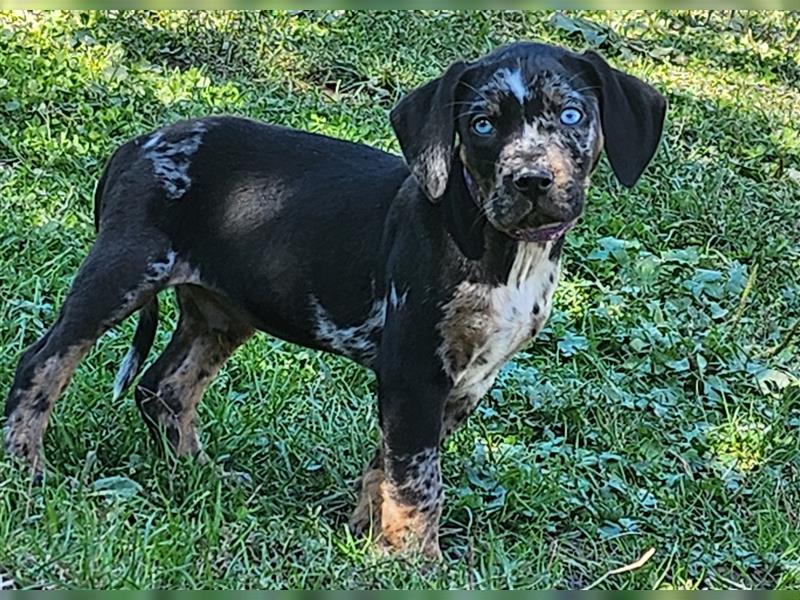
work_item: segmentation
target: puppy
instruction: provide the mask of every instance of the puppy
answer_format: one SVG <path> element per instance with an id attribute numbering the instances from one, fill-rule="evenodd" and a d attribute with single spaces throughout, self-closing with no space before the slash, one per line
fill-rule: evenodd
<path id="1" fill-rule="evenodd" d="M 383 545 L 439 557 L 438 524 L 442 508 L 440 445 L 470 414 L 492 384 L 502 365 L 541 330 L 551 310 L 564 238 L 582 212 L 591 173 L 603 149 L 620 183 L 633 186 L 654 154 L 661 135 L 666 105 L 664 98 L 648 84 L 616 70 L 592 51 L 580 55 L 541 43 L 513 43 L 473 62 L 456 61 L 443 75 L 407 95 L 390 114 L 405 159 L 366 146 L 235 117 L 214 117 L 178 122 L 119 146 L 102 173 L 95 193 L 96 242 L 82 264 L 54 325 L 22 355 L 5 407 L 7 451 L 26 460 L 38 478 L 42 470 L 41 445 L 50 412 L 81 358 L 102 334 L 138 310 L 139 324 L 114 388 L 118 396 L 133 383 L 153 342 L 158 320 L 158 293 L 173 286 L 180 306 L 180 321 L 166 350 L 148 367 L 135 389 L 136 403 L 150 430 L 167 438 L 177 455 L 201 453 L 197 430 L 197 406 L 206 387 L 233 351 L 258 329 L 295 343 L 348 357 L 377 373 L 380 443 L 362 478 L 360 499 L 350 523 L 356 532 L 371 531 Z"/>

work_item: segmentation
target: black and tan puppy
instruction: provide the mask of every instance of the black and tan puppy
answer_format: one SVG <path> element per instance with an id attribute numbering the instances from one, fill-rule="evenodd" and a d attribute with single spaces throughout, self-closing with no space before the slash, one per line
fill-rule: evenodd
<path id="1" fill-rule="evenodd" d="M 23 458 L 40 473 L 42 439 L 50 412 L 77 365 L 101 334 L 135 312 L 141 311 L 133 346 L 124 362 L 114 391 L 119 394 L 132 384 L 152 345 L 158 318 L 157 293 L 175 286 L 182 314 L 171 342 L 136 385 L 135 400 L 151 430 L 164 432 L 178 454 L 200 453 L 196 408 L 206 386 L 233 351 L 258 329 L 305 346 L 343 355 L 375 371 L 378 377 L 381 442 L 363 477 L 361 497 L 351 522 L 357 532 L 372 528 L 385 545 L 439 555 L 438 524 L 442 506 L 440 444 L 474 409 L 507 359 L 540 331 L 550 312 L 564 236 L 582 212 L 590 174 L 603 148 L 619 181 L 633 186 L 658 147 L 666 102 L 650 85 L 611 68 L 595 53 L 576 54 L 546 45 L 518 42 L 473 62 L 455 62 L 441 77 L 408 94 L 390 114 L 406 160 L 366 146 L 234 117 L 215 117 L 181 122 L 129 141 L 115 152 L 98 183 L 95 199 L 97 240 L 81 267 L 54 326 L 22 356 L 5 408 L 7 451 Z"/>

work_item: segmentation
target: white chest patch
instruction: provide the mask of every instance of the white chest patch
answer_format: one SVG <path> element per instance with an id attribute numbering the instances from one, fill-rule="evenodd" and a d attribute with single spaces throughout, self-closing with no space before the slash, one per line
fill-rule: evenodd
<path id="1" fill-rule="evenodd" d="M 497 286 L 465 282 L 459 285 L 450 301 L 445 307 L 440 329 L 443 339 L 440 355 L 454 386 L 450 395 L 454 398 L 473 398 L 475 402 L 487 392 L 503 364 L 518 350 L 538 333 L 550 314 L 553 293 L 558 282 L 559 264 L 549 259 L 551 244 L 523 243 L 518 250 L 505 284 Z"/>

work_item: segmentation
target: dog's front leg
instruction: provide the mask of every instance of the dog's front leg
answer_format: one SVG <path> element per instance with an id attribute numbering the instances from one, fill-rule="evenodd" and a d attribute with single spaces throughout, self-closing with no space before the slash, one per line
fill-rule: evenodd
<path id="1" fill-rule="evenodd" d="M 384 544 L 394 549 L 420 551 L 428 558 L 439 558 L 438 527 L 443 498 L 439 448 L 443 399 L 442 392 L 438 385 L 400 384 L 395 383 L 383 387 L 380 398 L 383 444 L 383 463 L 384 477 L 380 487 L 381 536 Z"/>
<path id="2" fill-rule="evenodd" d="M 436 316 L 422 307 L 417 310 L 404 306 L 405 315 L 389 310 L 381 347 L 381 365 L 379 371 L 379 398 L 383 471 L 383 478 L 380 484 L 380 532 L 383 544 L 397 550 L 421 551 L 428 558 L 438 559 L 441 555 L 438 542 L 438 527 L 443 501 L 439 445 L 441 435 L 443 407 L 451 386 L 437 355 L 438 340 L 435 325 L 421 326 L 429 319 L 434 320 Z"/>

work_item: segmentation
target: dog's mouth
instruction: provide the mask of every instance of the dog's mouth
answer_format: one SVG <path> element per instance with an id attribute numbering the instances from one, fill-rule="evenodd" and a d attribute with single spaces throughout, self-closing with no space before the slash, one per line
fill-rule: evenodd
<path id="1" fill-rule="evenodd" d="M 566 234 L 575 224 L 575 219 L 567 222 L 553 223 L 532 227 L 527 227 L 515 228 L 507 232 L 509 236 L 520 241 L 537 242 L 544 242 L 556 240 Z"/>
<path id="2" fill-rule="evenodd" d="M 547 224 L 540 221 L 548 217 L 539 214 L 534 220 L 539 224 L 531 224 L 530 219 L 523 219 L 529 223 L 509 226 L 502 221 L 508 222 L 509 218 L 514 219 L 514 215 L 502 215 L 506 218 L 498 219 L 494 210 L 484 208 L 487 217 L 494 227 L 517 241 L 536 242 L 545 242 L 554 241 L 564 236 L 576 223 L 578 216 L 566 221 L 552 221 Z M 481 205 L 481 192 L 477 183 L 465 166 L 462 166 L 463 175 L 466 186 L 476 204 Z M 490 194 L 490 205 L 498 200 L 497 191 Z"/>

